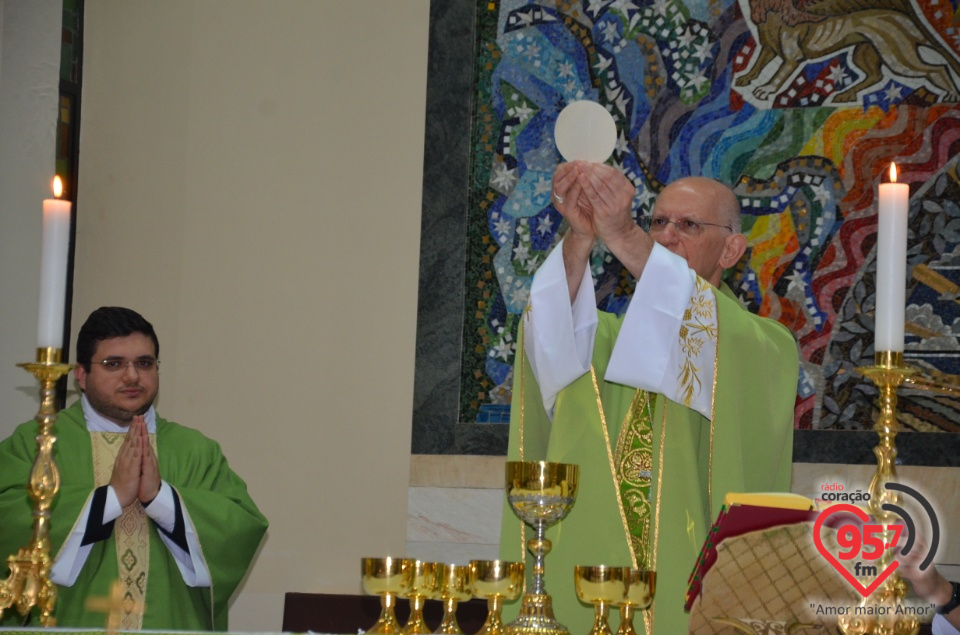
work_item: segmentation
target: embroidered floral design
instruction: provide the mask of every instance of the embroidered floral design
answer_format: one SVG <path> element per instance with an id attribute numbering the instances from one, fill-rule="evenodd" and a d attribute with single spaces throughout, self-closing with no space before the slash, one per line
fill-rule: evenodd
<path id="1" fill-rule="evenodd" d="M 698 276 L 696 280 L 696 289 L 685 312 L 679 334 L 680 342 L 680 350 L 683 356 L 678 376 L 679 394 L 685 406 L 690 407 L 694 400 L 701 392 L 703 385 L 700 375 L 704 360 L 699 359 L 707 342 L 716 342 L 718 333 L 716 310 L 716 302 L 712 285 Z"/>
<path id="2" fill-rule="evenodd" d="M 625 420 L 617 444 L 615 460 L 617 481 L 623 510 L 628 528 L 630 545 L 640 567 L 649 567 L 651 563 L 651 532 L 652 510 L 651 495 L 652 473 L 652 406 L 650 396 L 647 392 L 638 389 Z"/>

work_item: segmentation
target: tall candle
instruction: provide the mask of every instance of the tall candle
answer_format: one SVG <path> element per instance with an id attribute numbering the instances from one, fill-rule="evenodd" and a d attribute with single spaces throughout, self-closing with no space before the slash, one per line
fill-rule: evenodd
<path id="1" fill-rule="evenodd" d="M 890 174 L 891 183 L 879 184 L 876 296 L 875 325 L 875 352 L 904 352 L 904 323 L 905 307 L 907 230 L 909 206 L 909 185 L 897 182 L 896 165 L 891 163 Z"/>
<path id="2" fill-rule="evenodd" d="M 71 202 L 58 199 L 62 194 L 62 184 L 58 175 L 53 182 L 54 199 L 43 199 L 43 218 L 41 256 L 41 278 L 38 329 L 38 347 L 43 348 L 47 347 L 62 348 L 63 342 L 68 251 L 71 215 Z"/>

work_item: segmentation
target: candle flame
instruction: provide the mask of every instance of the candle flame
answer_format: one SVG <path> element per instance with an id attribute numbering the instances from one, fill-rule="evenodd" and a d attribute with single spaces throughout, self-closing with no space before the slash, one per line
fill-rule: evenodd
<path id="1" fill-rule="evenodd" d="M 891 163 L 889 174 L 890 174 L 890 182 L 893 183 L 897 182 L 897 169 L 895 163 Z"/>
<path id="2" fill-rule="evenodd" d="M 60 198 L 63 192 L 63 188 L 61 178 L 57 174 L 53 180 L 53 186 L 52 184 L 53 193 L 55 198 Z"/>

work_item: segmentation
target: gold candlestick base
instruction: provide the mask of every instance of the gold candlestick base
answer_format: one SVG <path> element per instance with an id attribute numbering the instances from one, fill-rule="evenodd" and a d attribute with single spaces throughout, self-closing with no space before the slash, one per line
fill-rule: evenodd
<path id="1" fill-rule="evenodd" d="M 875 383 L 880 391 L 879 400 L 880 413 L 873 429 L 879 436 L 879 444 L 873 449 L 877 459 L 877 468 L 869 487 L 869 510 L 877 523 L 886 526 L 895 522 L 896 515 L 883 509 L 883 505 L 890 504 L 899 506 L 899 496 L 896 491 L 887 489 L 885 484 L 897 482 L 895 463 L 897 452 L 895 441 L 899 426 L 896 415 L 897 396 L 896 391 L 906 378 L 917 373 L 917 369 L 904 366 L 902 352 L 883 351 L 875 353 L 875 366 L 861 367 L 856 370 Z M 858 606 L 865 606 L 869 599 L 872 605 L 890 607 L 886 617 L 870 617 L 856 616 L 856 610 L 838 619 L 838 626 L 843 635 L 916 635 L 919 631 L 919 622 L 914 616 L 896 615 L 895 607 L 901 604 L 906 593 L 906 584 L 895 570 L 869 597 L 861 600 Z M 877 571 L 884 571 L 894 558 L 894 547 L 884 551 L 877 563 Z M 883 531 L 881 536 L 885 544 L 892 540 L 893 532 Z"/>
<path id="2" fill-rule="evenodd" d="M 48 627 L 57 625 L 53 613 L 56 600 L 56 588 L 49 578 L 51 563 L 49 535 L 50 506 L 59 488 L 59 472 L 53 457 L 53 446 L 56 440 L 51 431 L 56 419 L 56 382 L 70 371 L 74 365 L 61 363 L 62 349 L 50 348 L 37 348 L 37 362 L 17 364 L 34 375 L 40 383 L 41 407 L 35 418 L 39 426 L 37 441 L 38 451 L 30 474 L 27 491 L 34 504 L 33 534 L 29 545 L 7 559 L 10 574 L 6 580 L 0 581 L 0 619 L 6 609 L 13 607 L 24 617 L 35 607 L 39 608 L 41 625 Z"/>

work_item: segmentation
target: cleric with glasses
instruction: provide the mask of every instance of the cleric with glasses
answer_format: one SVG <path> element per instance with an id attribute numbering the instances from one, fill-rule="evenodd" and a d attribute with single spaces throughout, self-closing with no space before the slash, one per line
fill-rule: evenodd
<path id="1" fill-rule="evenodd" d="M 679 233 L 685 236 L 696 238 L 703 232 L 704 227 L 718 227 L 733 231 L 729 226 L 721 224 L 695 220 L 690 218 L 684 218 L 674 221 L 662 216 L 656 215 L 657 216 L 644 217 L 643 221 L 645 228 L 649 234 L 654 235 L 660 234 L 666 230 L 669 225 L 673 225 Z"/>
<path id="2" fill-rule="evenodd" d="M 155 358 L 151 356 L 142 356 L 135 359 L 128 360 L 120 357 L 112 357 L 104 359 L 99 362 L 103 368 L 109 372 L 113 373 L 125 370 L 130 366 L 137 371 L 148 373 L 157 370 L 160 362 Z"/>
<path id="3" fill-rule="evenodd" d="M 545 585 L 552 590 L 557 619 L 573 632 L 587 632 L 593 620 L 590 611 L 582 611 L 567 576 L 575 564 L 632 562 L 657 572 L 657 595 L 645 621 L 646 635 L 674 635 L 688 632 L 688 619 L 683 610 L 687 578 L 727 492 L 790 491 L 793 415 L 799 365 L 797 347 L 790 331 L 776 321 L 749 313 L 721 278 L 724 270 L 738 264 L 748 245 L 741 231 L 739 202 L 730 187 L 707 177 L 686 177 L 669 184 L 658 195 L 650 218 L 641 226 L 635 221 L 636 187 L 613 165 L 575 161 L 559 165 L 553 176 L 553 204 L 569 227 L 561 242 L 538 268 L 521 322 L 523 347 L 515 365 L 508 460 L 526 457 L 580 465 L 581 473 L 595 476 L 582 482 L 577 504 L 589 507 L 571 515 L 554 541 Z M 623 317 L 598 310 L 590 261 L 599 240 L 637 282 Z M 505 513 L 501 559 L 521 558 L 518 521 Z"/>
<path id="4" fill-rule="evenodd" d="M 153 326 L 137 312 L 123 307 L 102 307 L 92 312 L 78 333 L 75 378 L 82 393 L 79 401 L 59 412 L 54 430 L 58 440 L 54 450 L 62 483 L 50 515 L 51 553 L 57 554 L 49 573 L 59 592 L 54 611 L 58 627 L 102 627 L 103 615 L 88 607 L 87 598 L 110 596 L 113 580 L 121 581 L 125 600 L 119 630 L 207 631 L 227 629 L 229 599 L 245 574 L 268 524 L 249 496 L 244 482 L 229 466 L 218 443 L 195 430 L 160 417 L 154 406 L 159 390 L 159 341 Z M 32 520 L 25 487 L 35 451 L 36 421 L 18 426 L 13 435 L 0 443 L 0 553 L 13 553 L 29 536 Z M 15 615 L 0 615 L 0 626 L 14 623 Z"/>

